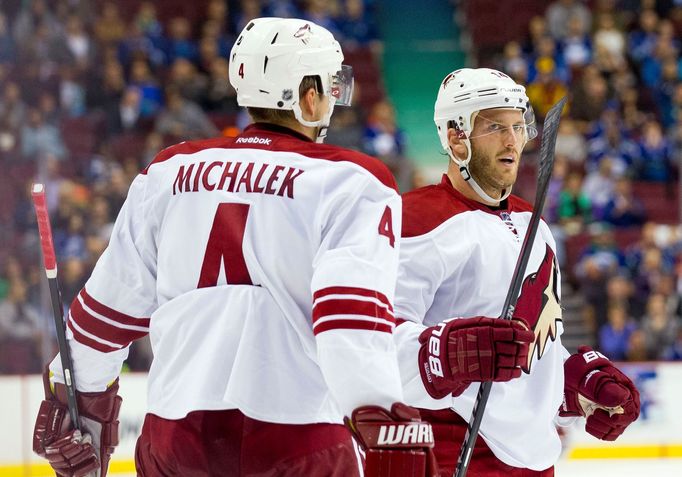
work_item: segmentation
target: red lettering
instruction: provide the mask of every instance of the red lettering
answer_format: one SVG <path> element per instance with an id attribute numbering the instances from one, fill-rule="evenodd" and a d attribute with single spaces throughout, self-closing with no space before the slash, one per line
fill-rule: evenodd
<path id="1" fill-rule="evenodd" d="M 256 177 L 256 178 L 253 189 L 254 192 L 262 193 L 265 189 L 261 186 L 259 186 L 262 177 L 264 173 L 268 166 L 268 164 L 262 164 L 260 169 Z"/>
<path id="2" fill-rule="evenodd" d="M 388 237 L 390 246 L 394 248 L 395 238 L 393 231 L 392 220 L 392 212 L 389 206 L 386 206 L 378 226 L 378 234 Z"/>
<path id="3" fill-rule="evenodd" d="M 245 192 L 252 192 L 251 178 L 254 166 L 254 163 L 248 163 L 236 187 L 235 192 L 239 192 L 242 184 L 245 184 L 246 188 L 245 187 Z"/>
<path id="4" fill-rule="evenodd" d="M 192 192 L 197 192 L 198 190 L 199 182 L 202 170 L 205 165 L 205 161 L 203 161 L 199 163 L 198 169 L 194 177 L 193 186 Z"/>
<path id="5" fill-rule="evenodd" d="M 181 165 L 178 170 L 178 173 L 174 182 L 173 187 L 173 195 L 177 194 L 176 193 L 176 185 L 179 193 L 186 191 L 184 190 L 189 190 L 190 178 L 194 168 L 194 164 L 190 164 L 185 173 L 185 166 Z"/>
<path id="6" fill-rule="evenodd" d="M 241 163 L 239 162 L 234 163 L 232 170 L 230 170 L 231 162 L 226 162 L 225 165 L 218 188 L 223 191 L 225 182 L 229 177 L 230 181 L 226 191 L 233 192 L 235 183 L 235 180 L 241 165 Z"/>
<path id="7" fill-rule="evenodd" d="M 211 172 L 213 168 L 218 166 L 223 163 L 219 161 L 214 161 L 206 168 L 203 174 L 202 180 L 202 184 L 205 189 L 212 192 L 215 188 L 215 183 L 213 184 L 209 183 L 208 179 Z"/>
<path id="8" fill-rule="evenodd" d="M 286 168 L 283 166 L 279 165 L 275 166 L 267 183 L 265 191 L 266 194 L 275 194 L 276 190 L 273 187 L 274 182 L 277 180 L 280 172 Z"/>
<path id="9" fill-rule="evenodd" d="M 228 203 L 222 203 L 218 205 L 210 233 L 197 287 L 200 288 L 213 286 L 217 285 L 222 262 L 228 284 L 253 284 L 244 257 L 242 247 L 250 204 Z"/>
<path id="10" fill-rule="evenodd" d="M 286 191 L 288 197 L 293 199 L 294 193 L 293 186 L 294 180 L 304 172 L 303 170 L 293 168 L 289 168 L 289 169 L 281 185 L 277 195 L 283 196 L 285 191 Z"/>

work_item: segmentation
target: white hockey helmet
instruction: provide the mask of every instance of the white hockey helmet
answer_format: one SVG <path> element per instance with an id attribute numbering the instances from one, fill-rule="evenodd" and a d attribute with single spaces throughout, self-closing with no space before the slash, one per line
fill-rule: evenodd
<path id="1" fill-rule="evenodd" d="M 231 50 L 229 72 L 230 82 L 237 92 L 237 102 L 241 106 L 285 110 L 292 110 L 297 120 L 305 126 L 320 128 L 320 137 L 323 138 L 335 105 L 350 105 L 353 86 L 352 68 L 341 64 L 344 58 L 340 45 L 329 31 L 308 20 L 276 18 L 255 18 L 244 28 Z M 303 119 L 299 101 L 299 87 L 304 76 L 316 76 L 321 79 L 322 93 L 330 98 L 328 115 L 318 121 L 307 121 Z"/>
<path id="2" fill-rule="evenodd" d="M 511 188 L 505 191 L 501 198 L 497 199 L 492 198 L 485 193 L 471 176 L 468 165 L 471 159 L 472 151 L 470 139 L 476 116 L 480 111 L 493 108 L 518 109 L 523 112 L 525 127 L 524 135 L 527 142 L 537 136 L 534 114 L 524 87 L 502 72 L 493 69 L 483 68 L 474 69 L 464 68 L 453 71 L 447 75 L 441 83 L 435 104 L 434 119 L 442 146 L 451 158 L 459 167 L 460 172 L 480 197 L 489 202 L 498 203 L 508 197 L 511 192 Z M 449 145 L 448 136 L 448 128 L 456 128 L 467 147 L 467 157 L 463 160 L 454 156 Z"/>

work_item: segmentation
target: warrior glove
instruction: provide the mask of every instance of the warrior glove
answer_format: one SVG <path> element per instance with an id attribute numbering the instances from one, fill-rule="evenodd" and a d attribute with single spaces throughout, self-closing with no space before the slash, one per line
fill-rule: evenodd
<path id="1" fill-rule="evenodd" d="M 61 383 L 54 383 L 54 392 L 51 388 L 48 369 L 43 375 L 46 399 L 41 402 L 34 429 L 33 442 L 33 451 L 46 459 L 59 477 L 106 476 L 110 457 L 118 443 L 118 415 L 122 400 L 118 394 L 118 379 L 103 392 L 76 392 L 82 433 L 73 427 L 67 404 L 67 393 L 65 385 Z"/>
<path id="2" fill-rule="evenodd" d="M 402 403 L 394 403 L 390 411 L 378 406 L 365 406 L 355 409 L 350 418 L 345 417 L 345 423 L 365 453 L 365 477 L 438 477 L 437 464 L 433 453 L 434 439 L 431 426 L 428 422 L 422 421 L 417 410 Z"/>
<path id="3" fill-rule="evenodd" d="M 430 396 L 436 399 L 440 399 L 448 395 L 459 396 L 472 382 L 495 381 L 508 381 L 521 375 L 522 367 L 527 365 L 529 345 L 536 338 L 522 319 L 507 320 L 481 317 L 449 319 L 424 330 L 418 338 L 421 345 L 418 357 L 421 377 L 424 385 Z"/>
<path id="4" fill-rule="evenodd" d="M 622 434 L 628 425 L 638 418 L 640 411 L 640 402 L 639 393 L 632 381 L 612 364 L 606 357 L 587 346 L 581 346 L 576 354 L 571 355 L 564 363 L 565 382 L 564 389 L 564 400 L 559 412 L 559 416 L 586 416 L 586 431 L 602 440 L 612 441 Z"/>

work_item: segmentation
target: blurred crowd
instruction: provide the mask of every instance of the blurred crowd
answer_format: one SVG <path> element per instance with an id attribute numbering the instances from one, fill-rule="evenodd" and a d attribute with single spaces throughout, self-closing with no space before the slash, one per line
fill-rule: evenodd
<path id="1" fill-rule="evenodd" d="M 191 4 L 177 0 L 0 0 L 0 205 L 0 373 L 36 373 L 55 352 L 54 328 L 40 257 L 29 185 L 38 179 L 46 184 L 65 310 L 84 283 L 105 246 L 131 180 L 164 147 L 183 140 L 236 135 L 249 121 L 228 81 L 229 52 L 238 32 L 253 18 L 265 15 L 307 18 L 330 29 L 341 42 L 348 61 L 356 70 L 356 92 L 352 108 L 336 108 L 327 142 L 367 152 L 383 160 L 395 174 L 402 191 L 410 190 L 421 177 L 406 154 L 406 137 L 397 124 L 395 112 L 384 92 L 380 72 L 382 44 L 376 25 L 376 0 L 197 0 Z M 530 19 L 526 37 L 508 43 L 491 64 L 525 84 L 540 124 L 550 106 L 568 92 L 572 97 L 559 131 L 556 163 L 543 216 L 553 227 L 564 277 L 564 294 L 581 297 L 580 315 L 596 346 L 614 360 L 682 360 L 682 229 L 679 224 L 679 164 L 682 159 L 682 43 L 682 2 L 670 0 L 556 0 L 547 5 L 543 15 Z M 134 343 L 126 367 L 146 371 L 152 355 L 147 340 Z M 535 183 L 523 168 L 516 190 L 521 195 Z"/>
<path id="2" fill-rule="evenodd" d="M 229 53 L 239 31 L 253 18 L 261 16 L 301 17 L 330 29 L 341 42 L 349 61 L 360 66 L 354 107 L 337 109 L 329 142 L 367 152 L 384 160 L 397 176 L 403 189 L 410 188 L 414 169 L 405 155 L 405 140 L 377 74 L 382 45 L 377 33 L 374 0 L 203 0 L 187 1 L 99 0 L 0 0 L 0 170 L 0 306 L 0 374 L 38 373 L 56 351 L 53 320 L 41 260 L 29 186 L 37 180 L 45 183 L 59 267 L 59 279 L 65 313 L 105 248 L 115 219 L 133 178 L 163 148 L 178 141 L 237 134 L 250 120 L 236 104 L 236 94 L 228 81 Z M 133 370 L 147 370 L 151 356 L 148 340 L 134 343 L 125 366 Z"/>
<path id="3" fill-rule="evenodd" d="M 530 19 L 526 38 L 507 43 L 495 60 L 498 67 L 528 86 L 528 95 L 540 120 L 558 99 L 570 93 L 571 101 L 560 126 L 555 167 L 543 215 L 553 227 L 566 284 L 563 294 L 577 293 L 585 300 L 580 312 L 594 343 L 612 360 L 682 360 L 682 229 L 680 225 L 679 167 L 682 157 L 682 62 L 680 36 L 682 29 L 682 2 L 659 0 L 597 0 L 586 2 L 575 0 L 555 0 L 548 5 L 543 15 Z"/>

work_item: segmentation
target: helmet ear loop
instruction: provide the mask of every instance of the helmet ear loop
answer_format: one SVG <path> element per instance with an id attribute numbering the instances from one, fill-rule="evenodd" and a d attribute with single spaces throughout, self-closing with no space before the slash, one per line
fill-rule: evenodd
<path id="1" fill-rule="evenodd" d="M 464 144 L 467 150 L 467 157 L 463 160 L 457 157 L 449 144 L 448 143 L 447 152 L 450 157 L 457 165 L 461 167 L 462 165 L 466 166 L 469 162 L 471 157 L 471 144 L 466 132 L 461 129 L 454 120 L 447 121 L 447 130 L 452 129 L 457 130 L 458 137 Z"/>
<path id="2" fill-rule="evenodd" d="M 334 108 L 333 96 L 329 95 L 325 95 L 323 90 L 321 81 L 318 76 L 315 83 L 316 94 L 321 97 L 327 96 L 329 99 L 329 104 L 327 113 L 323 117 L 316 121 L 308 121 L 303 118 L 302 111 L 300 107 L 300 98 L 291 106 L 297 121 L 304 126 L 316 128 L 316 143 L 323 143 L 327 135 L 327 134 Z"/>

